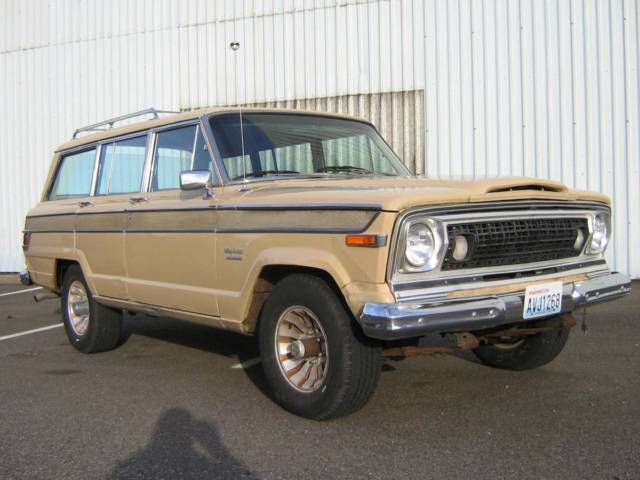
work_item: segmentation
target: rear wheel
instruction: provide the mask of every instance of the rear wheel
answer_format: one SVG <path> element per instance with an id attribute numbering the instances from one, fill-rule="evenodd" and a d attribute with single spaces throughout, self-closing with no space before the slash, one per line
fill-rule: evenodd
<path id="1" fill-rule="evenodd" d="M 570 328 L 559 328 L 532 335 L 500 339 L 496 342 L 478 347 L 473 351 L 479 360 L 486 365 L 498 368 L 512 370 L 525 370 L 537 368 L 547 364 L 556 358 L 566 345 L 570 332 Z M 536 326 L 557 326 L 558 322 L 553 319 L 541 323 Z"/>
<path id="2" fill-rule="evenodd" d="M 123 323 L 121 310 L 117 310 L 106 307 L 96 302 L 88 287 L 79 265 L 73 265 L 67 269 L 64 276 L 61 296 L 63 321 L 68 339 L 75 348 L 84 353 L 95 353 L 114 349 L 121 344 Z"/>
<path id="3" fill-rule="evenodd" d="M 285 408 L 304 417 L 320 420 L 346 415 L 360 409 L 369 399 L 377 386 L 382 364 L 382 351 L 380 345 L 364 336 L 332 289 L 321 279 L 310 275 L 296 274 L 285 278 L 277 284 L 262 311 L 259 327 L 260 348 L 265 375 L 277 401 Z"/>

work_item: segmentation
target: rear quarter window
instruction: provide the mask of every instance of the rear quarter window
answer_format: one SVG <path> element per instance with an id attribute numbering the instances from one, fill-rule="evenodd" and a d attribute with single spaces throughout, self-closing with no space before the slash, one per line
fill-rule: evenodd
<path id="1" fill-rule="evenodd" d="M 81 152 L 64 155 L 61 160 L 58 170 L 49 194 L 48 200 L 61 200 L 71 198 L 85 197 L 90 195 L 91 186 L 96 153 L 96 149 L 92 148 Z"/>

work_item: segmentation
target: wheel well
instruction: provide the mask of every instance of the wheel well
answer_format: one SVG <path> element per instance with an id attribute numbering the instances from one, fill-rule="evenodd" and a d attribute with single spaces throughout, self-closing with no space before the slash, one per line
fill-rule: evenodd
<path id="1" fill-rule="evenodd" d="M 64 278 L 64 276 L 69 267 L 78 263 L 71 260 L 56 260 L 56 286 L 59 291 L 61 291 Z"/>
<path id="2" fill-rule="evenodd" d="M 338 297 L 346 306 L 346 302 L 342 293 L 331 274 L 318 268 L 290 265 L 270 265 L 263 268 L 257 280 L 252 293 L 251 302 L 248 314 L 245 320 L 245 331 L 250 332 L 255 331 L 262 307 L 276 284 L 286 277 L 292 274 L 305 274 L 315 276 L 325 281 Z"/>

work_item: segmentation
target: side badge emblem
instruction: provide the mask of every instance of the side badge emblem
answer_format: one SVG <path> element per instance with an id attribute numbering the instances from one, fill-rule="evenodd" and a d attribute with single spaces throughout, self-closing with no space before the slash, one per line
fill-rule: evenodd
<path id="1" fill-rule="evenodd" d="M 225 255 L 225 259 L 230 260 L 236 261 L 240 261 L 242 260 L 243 250 L 241 249 L 233 248 L 229 247 L 225 247 L 224 250 Z"/>

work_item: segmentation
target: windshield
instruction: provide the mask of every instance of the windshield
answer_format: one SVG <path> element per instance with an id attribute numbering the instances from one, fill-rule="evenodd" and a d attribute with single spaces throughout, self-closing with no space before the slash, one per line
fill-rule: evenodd
<path id="1" fill-rule="evenodd" d="M 271 113 L 249 113 L 242 113 L 242 133 L 240 115 L 236 113 L 215 115 L 210 118 L 210 124 L 228 176 L 232 181 L 247 178 L 274 176 L 325 175 L 343 175 L 360 176 L 365 175 L 410 176 L 411 174 L 401 161 L 383 140 L 372 126 L 358 121 L 319 116 Z M 244 139 L 244 157 L 242 143 Z"/>

